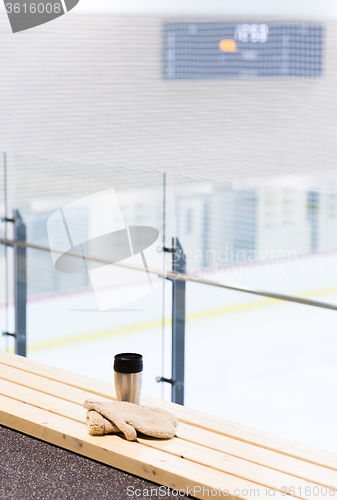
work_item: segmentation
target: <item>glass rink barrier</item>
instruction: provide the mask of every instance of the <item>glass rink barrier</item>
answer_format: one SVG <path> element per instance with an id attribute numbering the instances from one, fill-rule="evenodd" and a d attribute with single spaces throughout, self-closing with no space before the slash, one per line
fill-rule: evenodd
<path id="1" fill-rule="evenodd" d="M 272 186 L 225 182 L 220 180 L 177 175 L 175 180 L 176 216 L 176 232 L 185 256 L 187 280 L 186 286 L 185 405 L 246 425 L 336 452 L 337 448 L 337 433 L 335 424 L 337 383 L 337 340 L 335 323 L 337 304 L 337 192 L 328 192 L 283 188 Z"/>
<path id="2" fill-rule="evenodd" d="M 26 308 L 27 356 L 32 359 L 106 381 L 113 381 L 112 365 L 115 354 L 122 352 L 141 352 L 144 357 L 144 371 L 143 392 L 160 396 L 161 388 L 155 377 L 162 375 L 163 343 L 163 305 L 165 272 L 164 239 L 164 174 L 155 171 L 116 167 L 29 156 L 16 155 L 8 171 L 7 188 L 8 212 L 15 222 L 7 221 L 8 232 L 13 235 L 16 229 L 24 227 L 26 234 Z M 14 317 L 13 289 L 5 293 L 2 289 L 1 316 Z M 13 256 L 8 255 L 7 263 L 8 272 L 13 282 Z M 9 348 L 14 349 L 15 339 L 8 335 Z M 159 269 L 161 275 L 151 273 L 148 269 Z M 13 248 L 8 247 L 7 254 L 13 254 Z M 3 249 L 0 264 L 4 266 Z M 16 329 L 12 319 L 11 329 Z"/>
<path id="3" fill-rule="evenodd" d="M 143 393 L 177 402 L 223 418 L 332 451 L 337 451 L 337 437 L 335 424 L 337 379 L 337 339 L 334 319 L 337 311 L 335 277 L 337 206 L 336 190 L 332 184 L 330 191 L 281 187 L 265 183 L 236 183 L 215 179 L 177 175 L 166 190 L 165 174 L 154 171 L 18 155 L 7 161 L 4 155 L 1 173 L 0 207 L 2 220 L 0 232 L 1 300 L 0 309 L 2 349 L 20 353 L 32 359 L 105 381 L 113 381 L 112 363 L 114 355 L 123 352 L 138 352 L 144 355 Z M 168 204 L 170 217 L 165 216 Z"/>

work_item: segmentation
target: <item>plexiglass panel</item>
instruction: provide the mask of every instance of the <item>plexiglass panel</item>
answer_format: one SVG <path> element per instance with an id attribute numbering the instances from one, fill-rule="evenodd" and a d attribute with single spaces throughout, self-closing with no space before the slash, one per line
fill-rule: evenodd
<path id="1" fill-rule="evenodd" d="M 335 423 L 337 383 L 337 338 L 335 330 L 336 312 L 257 296 L 247 293 L 234 291 L 188 282 L 186 286 L 186 338 L 185 405 L 256 428 L 337 452 L 337 436 Z M 187 274 L 201 278 L 247 289 L 295 295 L 333 304 L 337 303 L 336 273 L 337 265 L 337 215 L 335 204 L 337 193 L 237 184 L 216 180 L 180 176 L 176 176 L 176 230 L 186 256 Z"/>
<path id="2" fill-rule="evenodd" d="M 27 242 L 51 250 L 27 249 L 27 357 L 100 379 L 111 381 L 113 356 L 120 352 L 141 352 L 144 356 L 144 372 L 143 393 L 160 395 L 160 387 L 156 382 L 156 376 L 161 375 L 163 279 L 146 271 L 148 267 L 163 269 L 164 262 L 163 245 L 164 212 L 163 175 L 158 172 L 63 161 L 21 155 L 16 157 L 13 184 L 15 188 L 11 193 L 12 208 L 18 210 L 27 228 Z M 110 265 L 90 260 L 90 256 L 114 262 Z M 118 264 L 139 267 L 140 271 L 119 266 Z M 81 258 L 69 258 L 69 251 L 76 254 Z"/>
<path id="3" fill-rule="evenodd" d="M 249 289 L 292 295 L 330 303 L 337 305 L 337 188 L 328 192 L 316 190 L 275 187 L 262 184 L 235 183 L 218 180 L 188 177 L 177 175 L 176 180 L 176 219 L 177 233 L 186 254 L 188 272 L 218 282 Z"/>

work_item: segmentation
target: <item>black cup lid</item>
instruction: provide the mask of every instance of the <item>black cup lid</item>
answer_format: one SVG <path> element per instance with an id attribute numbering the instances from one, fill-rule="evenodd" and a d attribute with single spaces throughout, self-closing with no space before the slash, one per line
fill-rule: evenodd
<path id="1" fill-rule="evenodd" d="M 143 357 L 141 354 L 133 353 L 123 353 L 115 355 L 114 360 L 114 371 L 121 373 L 140 373 L 143 369 Z"/>

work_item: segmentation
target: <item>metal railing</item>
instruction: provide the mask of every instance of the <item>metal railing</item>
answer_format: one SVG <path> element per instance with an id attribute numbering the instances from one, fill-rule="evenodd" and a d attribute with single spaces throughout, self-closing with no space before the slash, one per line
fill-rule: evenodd
<path id="1" fill-rule="evenodd" d="M 178 281 L 191 282 L 245 293 L 267 298 L 285 301 L 331 310 L 337 310 L 337 305 L 335 305 L 323 302 L 310 300 L 305 298 L 270 292 L 253 290 L 240 287 L 237 287 L 209 280 L 193 277 L 193 276 L 176 271 L 164 271 L 159 269 L 148 267 L 146 272 L 157 275 L 160 277 Z M 84 256 L 73 252 L 68 251 L 66 256 L 88 260 L 104 264 L 111 264 L 137 271 L 144 272 L 144 268 L 143 267 L 115 262 L 95 256 L 87 255 Z M 53 249 L 35 244 L 25 243 L 11 239 L 0 238 L 0 244 L 11 246 L 15 246 L 16 245 L 20 247 L 63 254 L 64 250 Z"/>

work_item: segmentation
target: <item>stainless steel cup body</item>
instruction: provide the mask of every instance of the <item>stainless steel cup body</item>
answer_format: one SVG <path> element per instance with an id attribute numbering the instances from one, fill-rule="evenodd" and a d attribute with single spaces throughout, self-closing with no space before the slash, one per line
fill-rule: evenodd
<path id="1" fill-rule="evenodd" d="M 142 384 L 142 372 L 134 373 L 122 373 L 114 371 L 114 378 L 116 393 L 118 401 L 125 401 L 140 405 L 140 400 Z"/>

